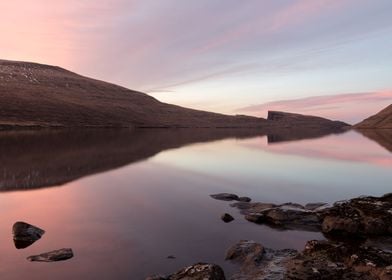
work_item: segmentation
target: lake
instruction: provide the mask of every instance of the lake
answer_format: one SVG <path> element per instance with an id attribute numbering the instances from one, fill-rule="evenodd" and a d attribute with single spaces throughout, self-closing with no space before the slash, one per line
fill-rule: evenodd
<path id="1" fill-rule="evenodd" d="M 228 277 L 237 267 L 224 260 L 225 252 L 231 245 L 243 239 L 252 239 L 270 248 L 293 248 L 301 250 L 307 240 L 324 238 L 318 232 L 281 231 L 246 221 L 237 209 L 230 207 L 230 202 L 214 200 L 209 194 L 225 192 L 251 197 L 253 201 L 280 203 L 332 202 L 364 195 L 380 196 L 391 191 L 392 171 L 391 137 L 385 136 L 371 139 L 353 131 L 329 135 L 309 135 L 290 137 L 286 135 L 265 135 L 256 131 L 236 130 L 192 130 L 147 129 L 138 131 L 122 130 L 4 132 L 0 133 L 0 203 L 1 207 L 0 232 L 0 279 L 144 279 L 147 275 L 172 273 L 185 266 L 198 262 L 212 262 L 222 266 Z M 15 221 L 26 221 L 47 231 L 42 238 L 26 249 L 17 250 L 13 243 L 11 229 Z M 71 260 L 54 263 L 32 263 L 26 260 L 28 256 L 66 247 L 72 248 L 75 255 Z M 226 212 L 234 216 L 235 221 L 225 224 L 219 217 Z"/>

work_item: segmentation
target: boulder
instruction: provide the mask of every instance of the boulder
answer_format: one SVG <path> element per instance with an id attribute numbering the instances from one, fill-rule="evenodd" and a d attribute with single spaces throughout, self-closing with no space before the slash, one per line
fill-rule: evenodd
<path id="1" fill-rule="evenodd" d="M 31 245 L 35 242 L 40 239 L 45 232 L 44 230 L 30 224 L 23 222 L 18 222 L 14 223 L 12 230 L 13 238 L 15 246 L 18 249 L 22 249 L 27 247 Z"/>
<path id="2" fill-rule="evenodd" d="M 332 207 L 319 211 L 322 217 L 322 231 L 327 234 L 334 235 L 349 235 L 359 237 L 390 235 L 392 234 L 392 194 L 387 194 L 381 197 L 360 197 L 345 201 L 336 202 Z"/>

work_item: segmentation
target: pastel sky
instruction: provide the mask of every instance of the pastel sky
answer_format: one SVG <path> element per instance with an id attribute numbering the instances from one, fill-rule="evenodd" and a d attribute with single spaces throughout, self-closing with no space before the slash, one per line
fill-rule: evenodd
<path id="1" fill-rule="evenodd" d="M 84 75 L 112 82 L 137 90 L 146 92 L 163 101 L 195 108 L 234 114 L 249 114 L 263 116 L 268 108 L 303 113 L 310 113 L 351 122 L 355 122 L 376 112 L 392 102 L 392 0 L 382 0 L 185 0 L 14 0 L 0 2 L 0 55 L 3 59 L 31 61 L 58 65 Z"/>

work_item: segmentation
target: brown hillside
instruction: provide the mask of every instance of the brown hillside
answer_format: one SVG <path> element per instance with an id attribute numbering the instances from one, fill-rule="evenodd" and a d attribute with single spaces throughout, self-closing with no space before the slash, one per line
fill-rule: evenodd
<path id="1" fill-rule="evenodd" d="M 11 126 L 40 126 L 81 127 L 85 126 L 100 127 L 236 127 L 251 127 L 262 126 L 266 120 L 261 118 L 242 116 L 230 116 L 185 108 L 160 102 L 154 98 L 143 93 L 131 90 L 112 84 L 84 77 L 58 67 L 32 63 L 0 60 L 0 126 L 4 127 Z"/>
<path id="2" fill-rule="evenodd" d="M 376 114 L 370 117 L 355 125 L 355 128 L 362 129 L 392 129 L 392 104 L 391 104 Z"/>

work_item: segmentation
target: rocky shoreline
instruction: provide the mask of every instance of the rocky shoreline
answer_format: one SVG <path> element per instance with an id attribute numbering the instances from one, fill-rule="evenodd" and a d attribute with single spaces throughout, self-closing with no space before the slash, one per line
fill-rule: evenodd
<path id="1" fill-rule="evenodd" d="M 225 201 L 236 201 L 229 206 L 239 209 L 244 218 L 248 221 L 285 230 L 294 230 L 317 231 L 324 233 L 326 240 L 311 240 L 307 242 L 303 251 L 299 252 L 293 249 L 273 250 L 251 240 L 241 240 L 226 251 L 226 260 L 239 264 L 239 271 L 231 276 L 230 280 L 263 279 L 267 280 L 290 279 L 354 279 L 377 280 L 392 280 L 392 193 L 387 194 L 381 197 L 364 196 L 345 201 L 338 201 L 331 206 L 324 203 L 312 203 L 304 205 L 293 203 L 276 204 L 270 203 L 251 202 L 250 198 L 243 199 L 235 194 L 222 193 L 211 195 L 212 198 Z M 183 269 L 169 276 L 153 276 L 145 280 L 226 280 L 223 270 L 215 264 L 198 263 Z"/>

